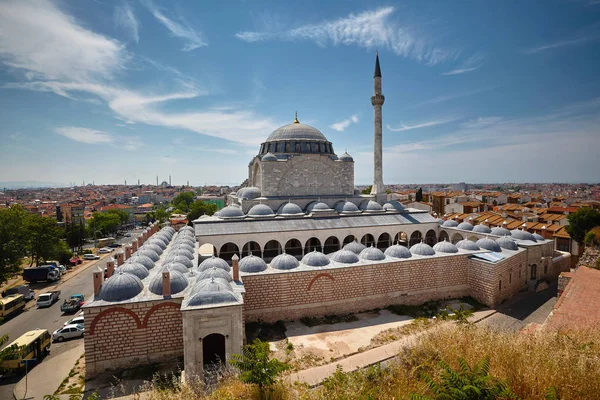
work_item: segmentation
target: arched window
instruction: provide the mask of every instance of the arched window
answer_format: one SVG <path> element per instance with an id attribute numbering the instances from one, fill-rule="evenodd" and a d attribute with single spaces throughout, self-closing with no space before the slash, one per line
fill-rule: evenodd
<path id="1" fill-rule="evenodd" d="M 391 246 L 391 238 L 389 234 L 387 233 L 382 233 L 379 237 L 377 241 L 377 247 L 382 250 L 386 249 Z"/>
<path id="2" fill-rule="evenodd" d="M 261 143 L 260 154 L 264 154 L 265 152 L 265 144 L 263 143 L 262 145 Z"/>
<path id="3" fill-rule="evenodd" d="M 408 235 L 404 232 L 400 232 L 394 236 L 394 244 L 398 243 L 404 245 L 404 246 L 408 246 Z"/>
<path id="4" fill-rule="evenodd" d="M 289 239 L 285 245 L 285 252 L 294 256 L 298 258 L 302 256 L 303 254 L 303 247 L 301 243 L 298 239 Z"/>
<path id="5" fill-rule="evenodd" d="M 535 280 L 537 279 L 536 274 L 537 276 L 537 266 L 538 265 L 534 264 L 532 265 L 531 266 L 531 280 Z"/>
<path id="6" fill-rule="evenodd" d="M 437 243 L 437 239 L 436 234 L 434 230 L 429 230 L 426 234 L 425 241 L 428 245 L 433 246 Z"/>
<path id="7" fill-rule="evenodd" d="M 375 245 L 375 240 L 372 234 L 365 234 L 361 239 L 361 243 L 366 246 L 369 247 L 373 245 Z"/>
<path id="8" fill-rule="evenodd" d="M 325 144 L 321 143 L 320 143 L 319 147 L 320 151 L 320 153 L 324 153 L 325 151 Z"/>
<path id="9" fill-rule="evenodd" d="M 239 257 L 246 256 L 251 254 L 262 258 L 262 254 L 260 246 L 257 242 L 252 241 L 245 244 L 244 245 L 242 249 L 242 256 Z"/>
<path id="10" fill-rule="evenodd" d="M 221 248 L 219 252 L 219 257 L 229 262 L 232 258 L 234 254 L 237 254 L 239 258 L 240 256 L 239 249 L 237 245 L 233 243 L 225 243 Z"/>
<path id="11" fill-rule="evenodd" d="M 463 240 L 463 236 L 458 233 L 454 233 L 452 236 L 451 242 L 454 244 L 458 243 L 459 241 Z"/>
<path id="12" fill-rule="evenodd" d="M 449 238 L 449 237 L 446 231 L 441 231 L 439 237 L 438 241 L 440 242 L 445 241 L 450 241 Z"/>
<path id="13" fill-rule="evenodd" d="M 263 258 L 266 259 L 264 260 L 271 259 L 282 253 L 282 249 L 280 244 L 277 240 L 272 240 L 268 242 L 265 245 L 263 253 Z"/>
<path id="14" fill-rule="evenodd" d="M 307 241 L 305 245 L 305 254 L 312 251 L 316 249 L 317 251 L 321 252 L 323 251 L 320 240 L 317 238 L 313 237 L 308 240 Z"/>
<path id="15" fill-rule="evenodd" d="M 295 151 L 296 153 L 300 153 L 301 151 L 301 146 L 299 142 L 296 142 L 295 145 Z"/>
<path id="16" fill-rule="evenodd" d="M 340 250 L 340 244 L 338 238 L 334 236 L 330 236 L 332 237 L 327 238 L 324 244 L 324 251 L 322 251 L 326 254 L 329 254 L 334 252 Z"/>
<path id="17" fill-rule="evenodd" d="M 317 143 L 312 143 L 311 146 L 311 152 L 316 153 L 318 152 L 318 148 Z"/>
<path id="18" fill-rule="evenodd" d="M 353 235 L 348 235 L 348 236 L 344 238 L 343 242 L 342 247 L 347 244 L 353 242 L 355 240 L 355 236 Z"/>
<path id="19" fill-rule="evenodd" d="M 285 152 L 290 153 L 291 151 L 291 145 L 290 143 L 286 143 L 285 148 Z"/>
<path id="20" fill-rule="evenodd" d="M 285 144 L 283 142 L 279 142 L 277 145 L 277 152 L 282 153 L 284 152 L 284 148 Z"/>
<path id="21" fill-rule="evenodd" d="M 410 247 L 422 241 L 422 235 L 420 231 L 415 231 L 411 234 L 410 238 L 409 247 Z"/>

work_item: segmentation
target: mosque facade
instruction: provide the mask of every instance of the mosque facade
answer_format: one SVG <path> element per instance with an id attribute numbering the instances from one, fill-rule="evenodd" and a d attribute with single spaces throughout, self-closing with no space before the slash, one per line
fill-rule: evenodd
<path id="1" fill-rule="evenodd" d="M 555 280 L 561 272 L 569 268 L 569 254 L 555 251 L 553 242 L 523 231 L 472 224 L 467 221 L 442 221 L 421 210 L 406 208 L 398 201 L 387 201 L 383 183 L 382 148 L 382 108 L 384 101 L 379 60 L 377 55 L 374 76 L 374 92 L 371 101 L 374 111 L 374 174 L 371 194 L 363 195 L 354 186 L 354 161 L 348 153 L 337 155 L 331 142 L 317 129 L 300 122 L 297 116 L 291 124 L 280 127 L 268 136 L 248 165 L 248 186 L 228 195 L 228 205 L 213 216 L 203 216 L 193 222 L 193 226 L 179 229 L 152 224 L 135 241 L 108 261 L 106 280 L 102 271 L 94 272 L 94 297 L 84 306 L 86 374 L 90 377 L 108 370 L 184 358 L 185 377 L 202 376 L 204 369 L 240 353 L 245 340 L 244 323 L 252 321 L 272 322 L 319 315 L 352 313 L 399 304 L 421 304 L 427 301 L 471 296 L 487 306 L 495 306 L 524 288 L 535 289 L 540 282 Z M 211 254 L 200 254 L 199 249 L 212 245 Z"/>

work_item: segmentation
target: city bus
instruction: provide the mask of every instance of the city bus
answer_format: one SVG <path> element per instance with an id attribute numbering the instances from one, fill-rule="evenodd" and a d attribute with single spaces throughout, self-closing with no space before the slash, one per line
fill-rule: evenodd
<path id="1" fill-rule="evenodd" d="M 0 320 L 5 319 L 21 311 L 25 306 L 25 300 L 22 294 L 13 294 L 0 299 Z"/>
<path id="2" fill-rule="evenodd" d="M 23 371 L 25 367 L 22 361 L 25 360 L 35 359 L 39 362 L 43 357 L 49 353 L 51 344 L 51 336 L 46 329 L 37 329 L 25 333 L 11 343 L 4 349 L 0 352 L 7 352 L 5 359 L 0 364 L 0 370 L 5 371 Z"/>

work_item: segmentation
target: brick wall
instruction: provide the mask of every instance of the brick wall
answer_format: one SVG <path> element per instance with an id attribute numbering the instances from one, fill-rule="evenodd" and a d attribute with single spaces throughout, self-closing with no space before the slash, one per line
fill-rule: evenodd
<path id="1" fill-rule="evenodd" d="M 86 376 L 90 377 L 109 369 L 115 369 L 168 360 L 183 355 L 183 329 L 180 304 L 176 299 L 167 301 L 156 301 L 100 307 L 85 308 L 85 325 L 86 333 L 85 338 Z"/>

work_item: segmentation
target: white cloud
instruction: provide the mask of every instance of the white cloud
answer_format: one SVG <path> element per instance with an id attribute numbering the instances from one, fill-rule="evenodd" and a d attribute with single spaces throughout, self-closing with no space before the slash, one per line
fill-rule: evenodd
<path id="1" fill-rule="evenodd" d="M 475 54 L 467 59 L 461 66 L 457 68 L 447 72 L 440 74 L 443 75 L 457 75 L 466 73 L 474 71 L 480 68 L 482 64 L 484 57 L 479 54 Z"/>
<path id="2" fill-rule="evenodd" d="M 108 78 L 113 76 L 115 72 L 121 69 L 127 60 L 127 56 L 121 43 L 85 29 L 80 26 L 74 18 L 61 12 L 53 3 L 45 0 L 20 0 L 16 1 L 7 1 L 0 3 L 0 58 L 5 65 L 20 70 L 25 70 L 27 79 L 37 79 L 83 81 L 94 78 Z"/>
<path id="3" fill-rule="evenodd" d="M 535 54 L 546 51 L 566 47 L 579 46 L 587 43 L 600 40 L 600 24 L 597 23 L 590 26 L 584 27 L 574 34 L 569 38 L 563 39 L 537 46 L 529 48 L 523 51 L 524 54 Z"/>
<path id="4" fill-rule="evenodd" d="M 54 130 L 58 133 L 63 136 L 75 141 L 88 144 L 94 144 L 111 143 L 114 141 L 114 137 L 110 134 L 100 131 L 92 129 L 79 127 L 59 127 Z"/>
<path id="5" fill-rule="evenodd" d="M 470 91 L 453 93 L 441 95 L 431 99 L 418 103 L 413 106 L 408 108 L 414 108 L 426 105 L 436 104 L 464 97 L 469 96 L 487 91 L 497 87 L 489 87 L 487 88 L 479 89 Z"/>
<path id="6" fill-rule="evenodd" d="M 150 0 L 142 0 L 142 2 L 157 20 L 167 28 L 171 33 L 174 36 L 185 40 L 186 42 L 182 50 L 186 51 L 190 51 L 201 47 L 208 46 L 208 41 L 202 33 L 191 26 L 181 17 L 176 21 L 167 17 L 163 11 L 159 8 Z"/>
<path id="7" fill-rule="evenodd" d="M 137 43 L 139 42 L 139 22 L 135 16 L 131 7 L 130 3 L 124 3 L 124 4 L 115 8 L 114 19 L 116 26 L 123 28 L 127 34 L 131 39 Z"/>
<path id="8" fill-rule="evenodd" d="M 332 129 L 342 132 L 352 124 L 355 124 L 359 122 L 359 119 L 357 115 L 352 115 L 352 116 L 339 122 L 333 124 L 329 126 Z"/>
<path id="9" fill-rule="evenodd" d="M 430 65 L 441 63 L 456 58 L 459 52 L 436 47 L 425 35 L 414 32 L 409 26 L 401 26 L 391 18 L 395 11 L 394 7 L 385 7 L 371 11 L 367 11 L 357 14 L 351 14 L 345 17 L 334 20 L 327 20 L 317 24 L 309 24 L 285 31 L 240 32 L 235 35 L 238 39 L 251 43 L 259 41 L 272 40 L 303 40 L 312 41 L 322 47 L 344 45 L 353 45 L 370 49 L 385 48 L 398 55 L 424 62 Z"/>
<path id="10" fill-rule="evenodd" d="M 438 125 L 445 124 L 449 122 L 454 121 L 454 119 L 449 119 L 445 120 L 435 120 L 413 125 L 409 125 L 403 124 L 401 123 L 399 128 L 392 128 L 389 124 L 387 125 L 386 126 L 388 130 L 395 132 L 401 132 L 410 130 L 423 128 L 430 127 Z"/>

